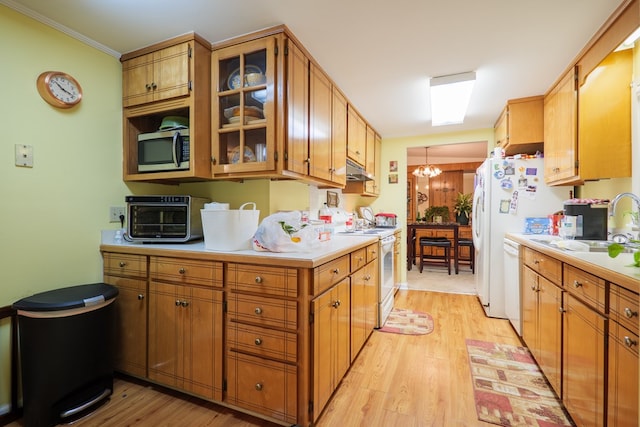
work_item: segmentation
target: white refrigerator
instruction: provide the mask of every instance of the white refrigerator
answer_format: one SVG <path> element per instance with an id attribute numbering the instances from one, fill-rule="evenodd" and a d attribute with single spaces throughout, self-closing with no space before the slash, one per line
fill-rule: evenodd
<path id="1" fill-rule="evenodd" d="M 520 283 L 504 283 L 504 258 L 503 239 L 506 232 L 521 233 L 525 231 L 525 218 L 545 218 L 550 214 L 563 209 L 563 204 L 570 196 L 571 187 L 550 187 L 545 185 L 543 159 L 513 159 L 489 158 L 476 170 L 472 217 L 472 231 L 475 250 L 475 279 L 476 291 L 487 316 L 506 319 L 508 310 L 520 312 Z M 509 287 L 506 293 L 509 297 L 505 299 L 505 287 Z"/>

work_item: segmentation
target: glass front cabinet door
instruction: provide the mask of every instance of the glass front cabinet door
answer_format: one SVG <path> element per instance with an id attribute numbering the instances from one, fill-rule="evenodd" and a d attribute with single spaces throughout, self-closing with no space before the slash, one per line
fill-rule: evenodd
<path id="1" fill-rule="evenodd" d="M 275 116 L 276 37 L 270 36 L 215 50 L 212 55 L 212 71 L 213 77 L 212 92 L 212 169 L 213 177 L 226 176 L 247 176 L 275 170 Z"/>

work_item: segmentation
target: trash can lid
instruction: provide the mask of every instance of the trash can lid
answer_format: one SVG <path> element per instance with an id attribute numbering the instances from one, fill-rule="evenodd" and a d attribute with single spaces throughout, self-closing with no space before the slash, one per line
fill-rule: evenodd
<path id="1" fill-rule="evenodd" d="M 118 289 L 114 286 L 103 283 L 94 283 L 57 289 L 40 293 L 21 299 L 13 304 L 13 308 L 17 310 L 34 311 L 57 311 L 90 306 L 98 304 L 107 300 L 115 298 L 118 294 Z"/>

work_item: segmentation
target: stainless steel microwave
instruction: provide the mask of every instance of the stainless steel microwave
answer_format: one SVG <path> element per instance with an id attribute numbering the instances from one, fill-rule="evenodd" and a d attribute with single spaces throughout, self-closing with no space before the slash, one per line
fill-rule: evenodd
<path id="1" fill-rule="evenodd" d="M 179 129 L 161 131 L 150 133 L 143 133 L 138 135 L 138 172 L 153 172 L 183 170 L 188 170 L 190 165 L 190 145 L 189 128 Z"/>
<path id="2" fill-rule="evenodd" d="M 201 211 L 209 200 L 205 198 L 199 198 L 186 195 L 173 196 L 155 195 L 135 196 L 125 196 L 127 207 L 127 226 L 128 238 L 133 241 L 149 243 L 180 243 L 202 238 L 203 234 Z"/>

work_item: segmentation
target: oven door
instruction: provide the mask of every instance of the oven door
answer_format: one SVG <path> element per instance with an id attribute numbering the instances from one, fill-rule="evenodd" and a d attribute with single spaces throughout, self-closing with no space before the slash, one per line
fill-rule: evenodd
<path id="1" fill-rule="evenodd" d="M 190 150 L 189 129 L 182 129 L 180 130 L 169 131 L 141 134 L 138 137 L 138 172 L 147 172 L 181 170 L 189 170 Z"/>
<path id="2" fill-rule="evenodd" d="M 189 229 L 189 208 L 188 204 L 174 204 L 158 205 L 136 204 L 129 204 L 129 210 L 128 233 L 130 238 L 135 241 L 142 241 L 147 242 L 158 241 L 169 242 L 183 242 L 189 240 L 190 236 Z"/>

